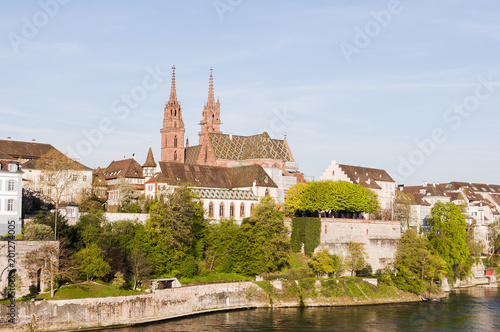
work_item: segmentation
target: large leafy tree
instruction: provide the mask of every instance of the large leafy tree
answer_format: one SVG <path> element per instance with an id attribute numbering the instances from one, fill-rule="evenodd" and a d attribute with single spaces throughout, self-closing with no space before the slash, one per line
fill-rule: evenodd
<path id="1" fill-rule="evenodd" d="M 468 272 L 472 263 L 469 259 L 470 255 L 470 251 L 466 244 L 466 233 L 467 225 L 464 217 L 459 207 L 452 203 L 447 203 L 437 202 L 431 210 L 430 221 L 432 225 L 429 235 L 430 251 L 441 257 L 446 263 L 447 276 L 453 280 L 465 276 Z"/>
<path id="2" fill-rule="evenodd" d="M 286 203 L 288 207 L 300 211 L 314 212 L 317 211 L 336 211 L 377 213 L 379 206 L 377 196 L 374 192 L 367 188 L 344 181 L 332 182 L 334 181 L 320 181 L 297 185 L 290 188 L 291 193 L 287 195 Z"/>
<path id="3" fill-rule="evenodd" d="M 111 268 L 108 262 L 107 262 L 105 253 L 101 250 L 97 244 L 93 243 L 87 247 L 81 250 L 74 255 L 75 265 L 80 274 L 86 277 L 87 282 L 91 281 L 95 278 L 101 278 L 105 276 L 111 272 Z"/>
<path id="4" fill-rule="evenodd" d="M 201 240 L 207 222 L 205 220 L 202 206 L 197 197 L 189 187 L 185 186 L 176 187 L 172 192 L 167 193 L 163 199 L 153 203 L 150 209 L 150 217 L 146 224 L 147 241 L 149 249 L 148 253 L 157 274 L 168 273 L 183 266 L 184 260 L 187 259 L 191 263 L 197 254 L 203 255 L 203 248 L 197 248 L 197 244 Z"/>
<path id="5" fill-rule="evenodd" d="M 241 257 L 246 259 L 237 261 L 241 272 L 248 274 L 256 274 L 262 272 L 270 272 L 279 270 L 287 266 L 291 248 L 289 232 L 284 223 L 284 214 L 281 209 L 270 196 L 261 199 L 260 203 L 253 208 L 251 217 L 244 219 L 241 227 L 245 235 L 246 244 L 243 247 L 243 242 L 239 245 L 238 252 Z"/>
<path id="6" fill-rule="evenodd" d="M 442 258 L 431 253 L 429 249 L 429 242 L 427 238 L 418 235 L 416 230 L 412 229 L 408 229 L 403 235 L 399 242 L 394 264 L 397 273 L 394 279 L 397 286 L 401 289 L 408 291 L 420 293 L 422 290 L 424 281 L 432 281 L 440 279 L 446 268 L 446 264 Z"/>

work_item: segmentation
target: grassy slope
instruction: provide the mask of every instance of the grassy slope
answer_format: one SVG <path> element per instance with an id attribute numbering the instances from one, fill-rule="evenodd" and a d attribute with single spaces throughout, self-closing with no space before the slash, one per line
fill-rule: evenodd
<path id="1" fill-rule="evenodd" d="M 72 299 L 82 298 L 103 297 L 113 296 L 134 295 L 140 294 L 143 292 L 138 291 L 118 289 L 110 286 L 97 283 L 84 283 L 72 285 L 63 286 L 57 291 L 53 299 L 53 300 Z M 50 295 L 49 293 L 39 294 L 38 298 L 42 298 L 49 299 Z"/>

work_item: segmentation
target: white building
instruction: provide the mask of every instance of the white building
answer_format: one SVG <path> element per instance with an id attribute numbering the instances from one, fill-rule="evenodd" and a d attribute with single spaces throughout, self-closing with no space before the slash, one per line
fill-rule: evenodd
<path id="1" fill-rule="evenodd" d="M 58 201 L 63 202 L 78 201 L 82 192 L 86 190 L 90 190 L 92 183 L 92 169 L 83 165 L 77 160 L 72 160 L 59 151 L 50 144 L 38 143 L 34 141 L 27 142 L 9 140 L 0 140 L 0 153 L 13 159 L 20 162 L 24 171 L 23 178 L 26 182 L 26 187 L 38 192 L 54 201 L 55 199 L 55 192 L 58 191 L 63 194 Z M 49 174 L 44 171 L 36 162 L 41 158 L 49 155 L 54 156 L 61 160 L 65 160 L 67 165 L 71 165 L 71 169 L 63 170 L 59 180 L 57 175 L 54 175 L 54 181 L 48 181 Z"/>
<path id="2" fill-rule="evenodd" d="M 16 235 L 22 233 L 22 179 L 23 173 L 17 162 L 6 155 L 0 154 L 0 235 L 3 236 L 9 232 L 9 229 L 13 229 Z M 9 227 L 9 225 L 13 225 L 14 227 Z"/>
<path id="3" fill-rule="evenodd" d="M 322 180 L 345 181 L 363 186 L 372 190 L 378 195 L 379 204 L 381 209 L 387 210 L 391 210 L 392 208 L 395 195 L 396 183 L 385 170 L 365 167 L 337 164 L 334 159 L 320 178 Z"/>
<path id="4" fill-rule="evenodd" d="M 226 167 L 186 164 L 171 162 L 158 162 L 158 172 L 145 183 L 145 196 L 151 200 L 163 192 L 167 192 L 182 184 L 189 184 L 198 196 L 203 204 L 206 216 L 218 220 L 222 218 L 233 218 L 239 222 L 250 216 L 252 207 L 257 204 L 262 197 L 269 196 L 277 200 L 278 196 L 278 187 L 272 179 L 260 165 L 243 166 L 230 168 Z"/>

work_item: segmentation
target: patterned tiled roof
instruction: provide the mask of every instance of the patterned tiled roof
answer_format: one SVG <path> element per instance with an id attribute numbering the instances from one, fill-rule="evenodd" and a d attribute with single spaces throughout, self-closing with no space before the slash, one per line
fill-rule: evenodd
<path id="1" fill-rule="evenodd" d="M 213 133 L 209 133 L 209 138 L 215 154 L 218 159 L 235 160 L 264 159 L 272 159 L 293 162 L 293 157 L 285 141 L 283 140 L 271 139 L 268 134 L 265 132 L 261 134 L 250 136 L 243 136 L 223 134 Z"/>
<path id="2" fill-rule="evenodd" d="M 186 147 L 185 152 L 185 163 L 188 164 L 196 164 L 197 162 L 201 147 L 200 145 L 196 145 L 198 146 Z"/>
<path id="3" fill-rule="evenodd" d="M 167 183 L 171 185 L 179 185 L 188 182 L 191 186 L 199 188 L 227 188 L 227 189 L 252 187 L 255 180 L 257 186 L 262 187 L 278 187 L 270 176 L 266 173 L 260 165 L 243 166 L 231 168 L 216 166 L 195 165 L 172 162 L 159 162 L 161 172 L 155 174 L 147 183 Z"/>
<path id="4" fill-rule="evenodd" d="M 252 191 L 248 190 L 238 190 L 220 189 L 202 188 L 196 188 L 192 190 L 197 194 L 200 199 L 218 199 L 241 200 L 247 200 L 258 201 L 258 198 L 254 195 Z"/>

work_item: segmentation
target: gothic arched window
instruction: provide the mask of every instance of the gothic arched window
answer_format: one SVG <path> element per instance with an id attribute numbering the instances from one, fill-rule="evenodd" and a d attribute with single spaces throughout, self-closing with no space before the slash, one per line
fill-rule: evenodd
<path id="1" fill-rule="evenodd" d="M 225 203 L 221 202 L 219 208 L 219 215 L 220 217 L 224 217 L 224 204 Z"/>
<path id="2" fill-rule="evenodd" d="M 177 151 L 174 151 L 174 161 L 178 160 L 177 159 Z"/>
<path id="3" fill-rule="evenodd" d="M 244 218 L 245 216 L 245 207 L 244 203 L 241 203 L 240 208 L 240 218 Z"/>
<path id="4" fill-rule="evenodd" d="M 209 209 L 208 214 L 209 212 L 209 217 L 213 217 L 214 213 L 214 206 L 213 202 L 210 202 L 209 205 Z"/>
<path id="5" fill-rule="evenodd" d="M 229 215 L 230 217 L 234 217 L 235 215 L 235 207 L 233 202 L 231 202 L 230 206 Z"/>
<path id="6" fill-rule="evenodd" d="M 174 147 L 177 147 L 177 136 L 174 136 Z"/>

